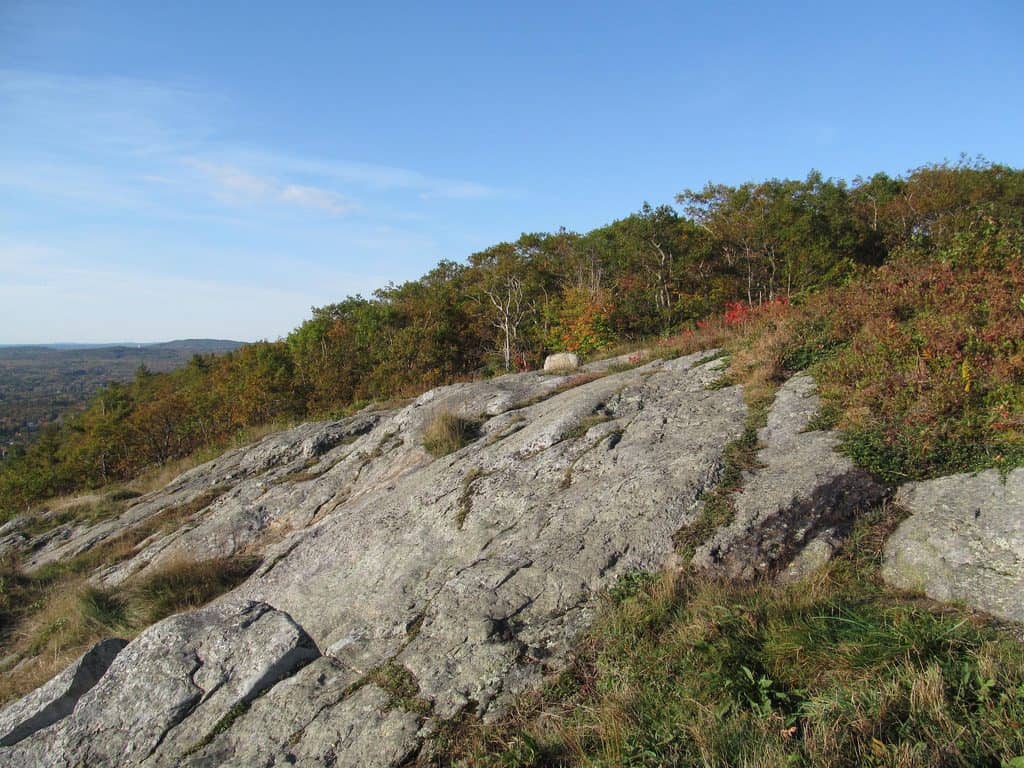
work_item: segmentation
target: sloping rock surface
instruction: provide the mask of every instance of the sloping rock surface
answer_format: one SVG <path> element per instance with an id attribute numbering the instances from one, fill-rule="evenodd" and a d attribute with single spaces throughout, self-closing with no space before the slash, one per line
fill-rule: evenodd
<path id="1" fill-rule="evenodd" d="M 71 531 L 55 546 L 43 542 L 35 550 L 39 559 L 62 557 L 165 513 L 168 505 L 194 505 L 176 531 L 157 531 L 120 564 L 93 577 L 101 585 L 115 585 L 177 557 L 200 560 L 245 550 L 263 553 L 263 565 L 248 581 L 206 609 L 164 620 L 125 647 L 71 714 L 0 752 L 1 765 L 397 765 L 415 753 L 437 722 L 469 710 L 488 718 L 558 661 L 592 616 L 598 593 L 629 569 L 658 569 L 672 557 L 672 534 L 695 517 L 701 494 L 718 482 L 724 446 L 742 434 L 746 411 L 738 387 L 712 388 L 722 365 L 695 355 L 604 375 L 583 369 L 570 376 L 525 374 L 432 390 L 405 408 L 293 429 L 194 469 L 101 529 Z M 470 445 L 446 457 L 433 458 L 422 447 L 423 431 L 446 410 L 480 420 L 479 437 Z M 197 504 L 214 488 L 217 500 Z"/>
<path id="2" fill-rule="evenodd" d="M 961 602 L 1013 621 L 1024 622 L 1024 469 L 1015 469 L 1003 480 L 996 469 L 974 475 L 962 474 L 901 486 L 896 495 L 896 502 L 913 514 L 898 527 L 886 545 L 882 573 L 887 582 L 900 588 L 922 591 L 935 600 Z"/>
<path id="3" fill-rule="evenodd" d="M 773 572 L 776 567 L 789 563 L 810 544 L 805 556 L 794 563 L 788 577 L 796 578 L 829 558 L 856 510 L 878 502 L 885 490 L 838 451 L 839 437 L 833 432 L 807 429 L 821 407 L 813 377 L 799 374 L 781 386 L 768 413 L 766 426 L 757 432 L 761 447 L 756 456 L 760 467 L 745 476 L 741 490 L 734 495 L 735 517 L 696 551 L 692 562 L 698 567 L 731 577 L 747 579 Z"/>
<path id="4" fill-rule="evenodd" d="M 232 713 L 321 654 L 310 637 L 285 614 L 260 603 L 248 603 L 238 607 L 211 607 L 167 619 L 148 629 L 118 654 L 100 680 L 80 698 L 72 713 L 47 729 L 39 730 L 8 749 L 0 750 L 0 764 L 13 766 L 48 768 L 80 766 L 175 765 Z"/>
<path id="5" fill-rule="evenodd" d="M 127 641 L 115 638 L 102 641 L 88 651 L 61 673 L 42 686 L 0 712 L 0 746 L 11 746 L 32 734 L 62 719 L 71 713 L 81 697 L 91 689 L 107 670 L 118 653 L 127 645 Z"/>

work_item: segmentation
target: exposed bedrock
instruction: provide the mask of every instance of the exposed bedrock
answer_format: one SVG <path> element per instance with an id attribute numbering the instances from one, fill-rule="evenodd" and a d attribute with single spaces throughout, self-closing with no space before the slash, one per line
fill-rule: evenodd
<path id="1" fill-rule="evenodd" d="M 714 486 L 721 472 L 724 447 L 742 434 L 746 413 L 739 387 L 712 388 L 723 363 L 693 355 L 598 376 L 586 367 L 566 377 L 532 373 L 434 389 L 404 408 L 293 429 L 194 469 L 128 511 L 102 534 L 108 538 L 171 505 L 188 504 L 215 487 L 218 498 L 187 513 L 176 531 L 157 530 L 127 560 L 92 577 L 108 587 L 176 558 L 204 559 L 246 550 L 262 553 L 263 564 L 249 580 L 208 608 L 157 623 L 126 647 L 68 714 L 0 752 L 0 765 L 397 765 L 415 753 L 436 723 L 468 709 L 487 718 L 554 666 L 589 622 L 599 593 L 630 569 L 658 570 L 673 557 L 672 534 L 694 519 L 702 493 Z M 481 423 L 477 439 L 454 454 L 435 459 L 422 448 L 422 434 L 438 414 L 449 410 Z"/>
<path id="2" fill-rule="evenodd" d="M 231 606 L 213 606 L 172 617 L 149 628 L 117 654 L 102 677 L 76 701 L 73 711 L 47 728 L 38 730 L 7 749 L 0 749 L 0 765 L 44 768 L 72 766 L 175 765 L 232 713 L 321 655 L 312 640 L 288 615 L 265 604 L 249 602 Z"/>
<path id="3" fill-rule="evenodd" d="M 1009 620 L 1024 622 L 1024 469 L 1015 469 L 1004 478 L 995 469 L 972 475 L 962 474 L 904 485 L 897 492 L 895 501 L 911 513 L 886 543 L 882 572 L 886 581 L 900 588 L 921 591 L 936 600 L 961 602 Z"/>
<path id="4" fill-rule="evenodd" d="M 790 563 L 782 578 L 798 578 L 828 560 L 857 511 L 878 503 L 886 491 L 864 471 L 856 467 L 850 459 L 838 452 L 839 438 L 835 432 L 808 429 L 820 408 L 814 380 L 808 375 L 796 375 L 780 388 L 769 411 L 766 426 L 759 430 L 758 468 L 744 476 L 742 487 L 734 496 L 735 518 L 696 550 L 693 562 L 697 567 L 735 578 L 749 578 L 770 574 Z"/>

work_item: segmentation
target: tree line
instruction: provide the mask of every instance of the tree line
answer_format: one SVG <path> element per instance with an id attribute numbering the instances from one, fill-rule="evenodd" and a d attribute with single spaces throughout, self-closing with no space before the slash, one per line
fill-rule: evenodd
<path id="1" fill-rule="evenodd" d="M 9 515 L 45 497 L 129 479 L 147 468 L 226 441 L 242 429 L 275 421 L 341 413 L 365 402 L 415 394 L 453 380 L 537 367 L 550 351 L 573 350 L 586 357 L 612 345 L 673 334 L 740 303 L 746 307 L 783 299 L 797 301 L 808 293 L 849 280 L 907 248 L 950 244 L 969 222 L 1010 213 L 1018 216 L 1024 205 L 1024 172 L 986 161 L 961 159 L 958 163 L 930 164 L 896 177 L 881 173 L 849 182 L 827 178 L 814 170 L 803 180 L 774 179 L 737 185 L 713 184 L 678 194 L 673 205 L 650 206 L 590 232 L 531 233 L 472 254 L 465 263 L 444 260 L 421 278 L 311 310 L 313 315 L 282 340 L 250 344 L 224 356 L 199 355 L 174 372 L 155 374 L 141 367 L 132 383 L 106 385 L 84 409 L 42 435 L 29 449 L 0 463 L 0 512 Z"/>

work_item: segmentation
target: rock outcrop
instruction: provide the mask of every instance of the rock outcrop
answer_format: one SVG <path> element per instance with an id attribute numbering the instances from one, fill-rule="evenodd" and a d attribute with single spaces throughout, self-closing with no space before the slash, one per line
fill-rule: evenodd
<path id="1" fill-rule="evenodd" d="M 247 603 L 238 607 L 214 606 L 169 618 L 149 628 L 119 653 L 99 681 L 80 697 L 72 712 L 47 729 L 37 731 L 0 753 L 1 764 L 26 768 L 141 765 L 174 766 L 246 705 L 280 680 L 291 675 L 321 654 L 310 637 L 285 614 L 260 603 Z"/>
<path id="2" fill-rule="evenodd" d="M 115 638 L 102 641 L 88 651 L 62 672 L 47 683 L 0 712 L 0 746 L 12 746 L 30 735 L 59 721 L 71 714 L 81 697 L 87 693 L 105 673 L 117 655 L 127 644 L 125 640 Z"/>
<path id="3" fill-rule="evenodd" d="M 758 468 L 745 476 L 741 489 L 734 496 L 735 518 L 696 550 L 693 560 L 695 566 L 731 577 L 747 579 L 771 573 L 780 566 L 791 564 L 782 577 L 795 580 L 829 560 L 857 510 L 879 502 L 885 490 L 847 457 L 838 453 L 839 437 L 833 432 L 808 429 L 821 406 L 812 377 L 799 374 L 781 386 L 769 411 L 766 426 L 759 430 Z"/>
<path id="4" fill-rule="evenodd" d="M 292 429 L 196 468 L 112 521 L 73 529 L 32 547 L 36 563 L 62 557 L 151 523 L 170 509 L 184 510 L 175 531 L 155 530 L 127 560 L 93 575 L 96 584 L 115 585 L 175 558 L 205 559 L 243 551 L 262 553 L 264 563 L 247 581 L 206 609 L 162 621 L 129 644 L 67 716 L 0 751 L 1 765 L 397 765 L 416 752 L 438 722 L 470 710 L 486 718 L 554 667 L 591 619 L 599 593 L 627 571 L 658 569 L 673 557 L 672 535 L 693 519 L 702 493 L 718 482 L 724 446 L 742 434 L 746 412 L 739 387 L 712 388 L 723 363 L 694 355 L 615 372 L 582 369 L 572 376 L 525 374 L 431 390 L 407 407 Z M 482 423 L 474 443 L 436 460 L 421 446 L 423 432 L 443 413 L 455 413 Z"/>
<path id="5" fill-rule="evenodd" d="M 912 514 L 898 528 L 886 544 L 882 573 L 887 582 L 899 588 L 922 591 L 935 600 L 960 602 L 1013 621 L 1024 622 L 1024 469 L 1015 469 L 1004 480 L 995 469 L 973 475 L 963 474 L 903 485 L 896 494 L 896 502 Z"/>
<path id="6" fill-rule="evenodd" d="M 37 691 L 0 711 L 0 766 L 401 766 L 416 757 L 444 722 L 471 712 L 487 720 L 555 668 L 592 619 L 599 595 L 622 574 L 676 564 L 673 535 L 701 519 L 705 497 L 721 481 L 726 446 L 743 436 L 748 416 L 739 386 L 719 386 L 723 362 L 699 354 L 641 364 L 641 355 L 586 366 L 568 375 L 528 373 L 434 389 L 405 406 L 285 430 L 191 470 L 110 520 L 62 525 L 32 536 L 32 526 L 7 525 L 0 546 L 19 550 L 30 569 L 116 542 L 131 542 L 117 561 L 90 574 L 93 585 L 112 589 L 171 564 L 255 553 L 262 563 L 244 583 L 200 610 L 171 617 L 147 629 L 132 642 L 106 641 Z M 839 453 L 836 434 L 809 429 L 819 404 L 812 378 L 799 375 L 780 388 L 759 435 L 758 462 L 732 497 L 736 516 L 698 548 L 692 564 L 729 577 L 801 577 L 828 560 L 857 510 L 878 502 L 886 491 Z M 889 543 L 884 573 L 893 583 L 976 604 L 1009 619 L 1023 620 L 1024 470 L 1016 470 L 1003 485 L 995 472 L 915 484 L 902 488 L 898 500 L 913 513 Z M 437 458 L 423 447 L 424 435 L 451 421 L 475 425 L 470 444 Z"/>

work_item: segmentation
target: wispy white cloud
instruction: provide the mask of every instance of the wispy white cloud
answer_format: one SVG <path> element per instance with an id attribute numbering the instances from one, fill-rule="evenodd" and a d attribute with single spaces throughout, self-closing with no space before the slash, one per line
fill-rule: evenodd
<path id="1" fill-rule="evenodd" d="M 344 214 L 357 209 L 357 204 L 345 200 L 338 195 L 330 191 L 311 186 L 296 185 L 292 184 L 281 189 L 278 196 L 281 200 L 303 206 L 322 209 L 335 214 Z"/>
<path id="2" fill-rule="evenodd" d="M 384 165 L 335 161 L 326 159 L 304 158 L 291 155 L 254 152 L 250 150 L 241 156 L 256 165 L 280 168 L 291 172 L 333 179 L 345 183 L 381 190 L 403 190 L 418 193 L 419 197 L 469 200 L 497 197 L 507 195 L 508 191 L 472 181 L 428 175 L 413 170 Z"/>
<path id="3" fill-rule="evenodd" d="M 56 194 L 68 194 L 61 176 L 76 175 L 75 187 L 88 196 L 90 186 L 102 192 L 97 198 L 113 200 L 112 187 L 121 184 L 123 198 L 135 198 L 138 180 L 181 188 L 197 181 L 213 182 L 213 188 L 191 190 L 211 194 L 224 204 L 279 203 L 342 216 L 363 209 L 356 201 L 360 192 L 411 192 L 404 202 L 393 200 L 388 209 L 428 199 L 477 200 L 504 195 L 502 190 L 474 181 L 427 174 L 414 170 L 386 165 L 280 153 L 267 149 L 237 146 L 213 138 L 224 100 L 198 89 L 123 78 L 82 78 L 0 69 L 0 105 L 9 135 L 24 137 L 31 147 L 0 149 L 0 159 L 16 160 L 27 157 L 32 164 L 64 165 L 64 173 L 4 175 L 0 183 L 43 191 L 47 186 Z M 180 171 L 200 171 L 199 177 Z"/>
<path id="4" fill-rule="evenodd" d="M 341 215 L 359 210 L 358 204 L 329 189 L 305 184 L 283 183 L 272 177 L 259 176 L 232 165 L 218 164 L 189 158 L 184 164 L 198 171 L 215 184 L 214 194 L 223 201 L 231 204 L 278 203 L 322 210 L 335 215 Z"/>

